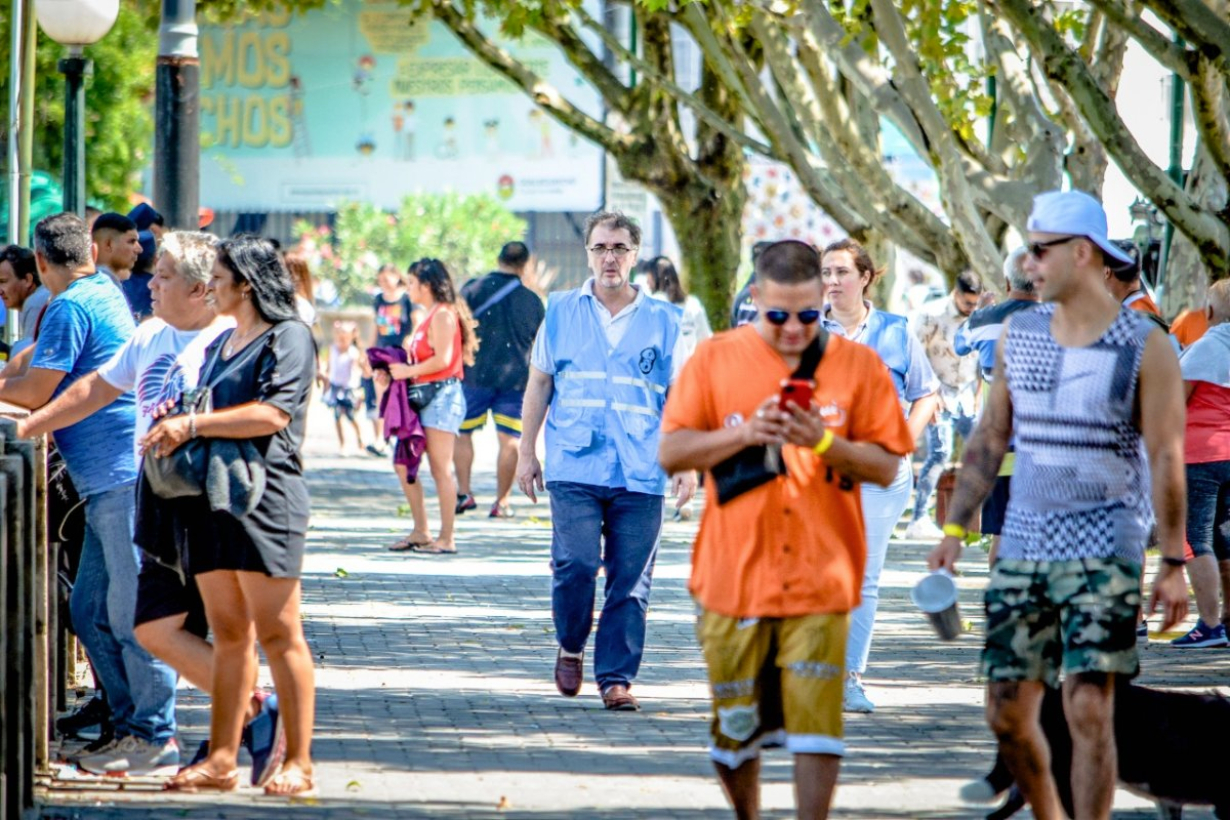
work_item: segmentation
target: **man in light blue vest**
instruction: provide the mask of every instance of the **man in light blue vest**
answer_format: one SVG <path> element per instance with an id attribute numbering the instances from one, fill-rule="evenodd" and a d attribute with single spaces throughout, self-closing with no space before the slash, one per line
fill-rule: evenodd
<path id="1" fill-rule="evenodd" d="M 607 710 L 639 711 L 639 704 L 629 691 L 643 656 L 649 594 L 663 518 L 663 500 L 668 480 L 657 459 L 661 418 L 668 388 L 682 363 L 676 353 L 681 313 L 676 306 L 650 297 L 629 282 L 641 237 L 641 229 L 620 212 L 600 212 L 588 218 L 585 229 L 588 264 L 593 276 L 578 289 L 552 294 L 531 357 L 530 375 L 522 411 L 523 427 L 517 473 L 517 485 L 536 503 L 536 491 L 548 490 L 552 512 L 553 617 L 559 646 L 554 675 L 558 690 L 569 698 L 579 693 L 583 678 L 583 653 L 592 625 L 598 567 L 605 568 L 605 599 L 595 639 L 594 673 Z M 676 475 L 673 482 L 678 507 L 688 501 L 696 490 L 694 473 Z M 546 484 L 534 444 L 546 418 Z"/>

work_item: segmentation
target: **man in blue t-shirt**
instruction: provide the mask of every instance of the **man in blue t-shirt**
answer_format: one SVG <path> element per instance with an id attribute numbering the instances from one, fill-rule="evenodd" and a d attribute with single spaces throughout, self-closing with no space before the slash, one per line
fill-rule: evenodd
<path id="1" fill-rule="evenodd" d="M 133 536 L 137 469 L 133 449 L 135 413 L 134 396 L 128 392 L 107 407 L 56 433 L 56 442 L 77 491 L 85 501 L 86 530 L 81 561 L 70 604 L 73 625 L 106 692 L 117 737 L 109 745 L 80 761 L 84 768 L 102 773 L 175 774 L 179 761 L 173 718 L 174 673 L 140 646 L 133 633 L 139 559 Z M 34 233 L 36 262 L 41 280 L 54 295 L 45 312 L 28 370 L 22 376 L 0 380 L 0 400 L 30 408 L 39 408 L 106 363 L 133 334 L 136 327 L 123 294 L 111 278 L 96 271 L 94 247 L 84 222 L 69 212 L 40 220 Z M 105 766 L 86 765 L 97 755 L 105 756 Z"/>

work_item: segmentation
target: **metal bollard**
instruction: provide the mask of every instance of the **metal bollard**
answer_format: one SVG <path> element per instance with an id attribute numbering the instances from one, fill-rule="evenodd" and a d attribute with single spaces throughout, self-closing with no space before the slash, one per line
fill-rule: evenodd
<path id="1" fill-rule="evenodd" d="M 54 588 L 48 571 L 45 529 L 45 442 L 16 438 L 16 424 L 9 418 L 0 418 L 0 602 L 0 655 L 6 662 L 0 681 L 0 807 L 1 820 L 16 820 L 34 806 L 34 776 L 47 771 L 49 734 L 48 591 Z"/>

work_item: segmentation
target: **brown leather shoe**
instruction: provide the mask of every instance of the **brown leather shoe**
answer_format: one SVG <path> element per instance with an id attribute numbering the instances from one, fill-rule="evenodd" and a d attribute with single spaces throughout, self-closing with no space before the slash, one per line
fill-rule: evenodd
<path id="1" fill-rule="evenodd" d="M 583 654 L 579 657 L 570 657 L 563 655 L 562 647 L 557 653 L 557 658 L 554 671 L 554 681 L 560 693 L 568 697 L 575 697 L 580 691 L 583 680 Z"/>
<path id="2" fill-rule="evenodd" d="M 640 711 L 640 705 L 636 698 L 630 693 L 627 686 L 622 684 L 613 684 L 605 689 L 602 694 L 604 705 L 607 710 L 620 711 Z"/>

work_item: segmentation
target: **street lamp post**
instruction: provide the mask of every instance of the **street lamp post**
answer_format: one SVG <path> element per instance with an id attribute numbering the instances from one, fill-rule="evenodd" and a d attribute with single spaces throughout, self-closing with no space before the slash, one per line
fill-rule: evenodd
<path id="1" fill-rule="evenodd" d="M 40 26 L 51 39 L 69 48 L 69 56 L 59 61 L 59 70 L 66 78 L 63 173 L 64 209 L 84 218 L 86 202 L 85 167 L 85 124 L 84 79 L 92 70 L 92 62 L 83 56 L 84 47 L 101 39 L 110 30 L 118 14 L 119 0 L 35 0 L 35 12 Z"/>

